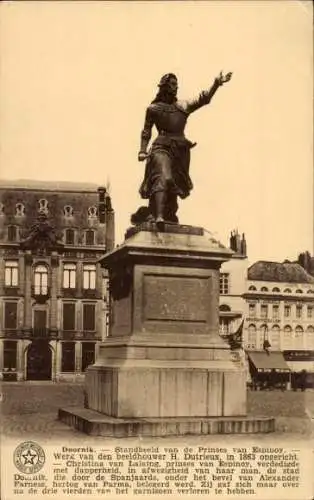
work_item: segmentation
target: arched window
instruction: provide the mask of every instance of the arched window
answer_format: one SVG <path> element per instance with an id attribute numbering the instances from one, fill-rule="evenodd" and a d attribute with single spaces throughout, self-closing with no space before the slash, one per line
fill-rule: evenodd
<path id="1" fill-rule="evenodd" d="M 297 288 L 296 293 L 301 294 L 303 293 L 303 290 L 299 289 L 298 290 Z"/>
<path id="2" fill-rule="evenodd" d="M 35 267 L 34 272 L 34 287 L 35 295 L 47 295 L 48 293 L 48 270 L 46 266 L 41 264 Z"/>
<path id="3" fill-rule="evenodd" d="M 72 229 L 69 228 L 65 230 L 65 244 L 72 245 L 75 243 L 75 231 Z"/>
<path id="4" fill-rule="evenodd" d="M 250 349 L 256 349 L 257 340 L 257 336 L 256 327 L 254 324 L 250 324 L 248 327 L 248 337 L 247 348 Z"/>
<path id="5" fill-rule="evenodd" d="M 308 326 L 306 331 L 307 343 L 307 348 L 313 350 L 314 348 L 314 327 L 312 326 Z"/>
<path id="6" fill-rule="evenodd" d="M 268 340 L 269 337 L 268 326 L 265 322 L 264 324 L 260 325 L 259 330 L 259 345 L 258 343 L 259 348 L 262 348 L 265 340 Z"/>
<path id="7" fill-rule="evenodd" d="M 97 217 L 97 208 L 96 206 L 92 206 L 88 208 L 88 216 L 89 218 L 93 218 Z"/>
<path id="8" fill-rule="evenodd" d="M 40 199 L 38 202 L 38 211 L 47 215 L 48 213 L 48 201 L 45 199 Z"/>
<path id="9" fill-rule="evenodd" d="M 301 348 L 303 347 L 303 343 L 304 331 L 302 327 L 303 326 L 298 325 L 295 329 L 295 348 Z"/>
<path id="10" fill-rule="evenodd" d="M 283 334 L 283 349 L 288 349 L 292 347 L 292 330 L 291 326 L 287 325 L 284 327 Z"/>
<path id="11" fill-rule="evenodd" d="M 268 332 L 268 325 L 266 324 L 261 324 L 259 328 L 260 330 L 263 334 Z"/>
<path id="12" fill-rule="evenodd" d="M 64 207 L 63 212 L 65 217 L 72 217 L 73 215 L 73 210 L 72 206 L 68 205 L 67 205 L 65 206 Z"/>
<path id="13" fill-rule="evenodd" d="M 290 288 L 286 288 L 285 290 L 284 288 L 284 293 L 291 293 L 291 289 Z"/>
<path id="14" fill-rule="evenodd" d="M 274 350 L 279 350 L 280 348 L 280 329 L 279 325 L 274 325 L 271 330 L 269 339 L 271 346 L 273 349 Z"/>
<path id="15" fill-rule="evenodd" d="M 311 289 L 306 292 L 309 294 L 314 294 L 314 290 Z"/>
<path id="16" fill-rule="evenodd" d="M 9 242 L 13 242 L 17 241 L 17 228 L 18 227 L 11 225 L 7 227 L 8 234 L 8 240 Z"/>
<path id="17" fill-rule="evenodd" d="M 85 244 L 88 245 L 95 245 L 95 232 L 91 229 L 87 229 L 85 233 Z"/>
<path id="18" fill-rule="evenodd" d="M 268 288 L 264 286 L 265 287 L 261 287 L 261 291 L 264 292 L 268 292 Z"/>
<path id="19" fill-rule="evenodd" d="M 251 285 L 248 289 L 250 291 L 256 291 L 257 290 L 255 286 Z"/>
<path id="20" fill-rule="evenodd" d="M 276 293 L 280 293 L 280 289 L 278 287 L 274 287 L 272 290 L 272 292 Z"/>
<path id="21" fill-rule="evenodd" d="M 223 304 L 219 306 L 219 310 L 223 312 L 230 312 L 231 310 L 230 306 L 226 304 Z"/>
<path id="22" fill-rule="evenodd" d="M 21 217 L 25 215 L 25 206 L 21 203 L 17 203 L 15 209 L 15 214 L 17 217 Z"/>

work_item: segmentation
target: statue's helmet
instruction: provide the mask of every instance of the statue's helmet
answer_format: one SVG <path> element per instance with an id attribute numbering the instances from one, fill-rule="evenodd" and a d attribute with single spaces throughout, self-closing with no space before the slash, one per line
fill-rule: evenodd
<path id="1" fill-rule="evenodd" d="M 176 75 L 172 73 L 168 73 L 164 75 L 163 75 L 159 82 L 158 87 L 161 87 L 167 85 L 171 79 L 177 79 Z"/>

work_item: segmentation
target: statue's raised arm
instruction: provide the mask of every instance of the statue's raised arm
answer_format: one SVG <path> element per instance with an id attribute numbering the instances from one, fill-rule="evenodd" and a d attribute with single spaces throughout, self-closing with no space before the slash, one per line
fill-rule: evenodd
<path id="1" fill-rule="evenodd" d="M 186 110 L 189 114 L 204 106 L 205 105 L 209 104 L 214 95 L 218 89 L 220 87 L 229 81 L 232 77 L 232 73 L 230 72 L 224 75 L 223 72 L 220 72 L 219 76 L 215 78 L 214 82 L 209 89 L 201 92 L 197 98 L 189 101 L 186 101 L 184 105 Z"/>
<path id="2" fill-rule="evenodd" d="M 178 219 L 176 213 L 178 208 L 177 197 L 186 198 L 193 187 L 189 174 L 190 149 L 196 145 L 185 137 L 184 132 L 189 114 L 209 103 L 219 87 L 223 85 L 231 79 L 232 73 L 224 74 L 220 72 L 209 89 L 200 93 L 197 99 L 189 101 L 178 101 L 177 96 L 178 84 L 177 77 L 172 73 L 168 73 L 161 78 L 157 95 L 148 107 L 146 111 L 144 126 L 141 133 L 140 150 L 138 154 L 138 161 L 147 160 L 144 178 L 140 191 L 142 198 L 150 200 L 148 207 L 143 207 L 133 215 L 131 221 L 135 224 L 147 221 L 155 222 L 158 230 L 163 230 L 165 222 L 178 224 Z M 158 133 L 157 137 L 153 142 L 149 151 L 147 151 L 154 125 Z"/>

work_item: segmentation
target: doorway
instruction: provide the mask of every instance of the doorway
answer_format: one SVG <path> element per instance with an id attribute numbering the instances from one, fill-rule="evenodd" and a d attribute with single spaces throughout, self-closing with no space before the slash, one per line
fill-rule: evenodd
<path id="1" fill-rule="evenodd" d="M 34 339 L 30 345 L 27 352 L 27 380 L 51 380 L 52 370 L 52 352 L 49 344 L 47 339 Z"/>

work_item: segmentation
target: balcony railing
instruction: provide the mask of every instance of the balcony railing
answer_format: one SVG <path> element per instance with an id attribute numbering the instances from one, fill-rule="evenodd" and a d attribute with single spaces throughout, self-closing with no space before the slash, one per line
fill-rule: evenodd
<path id="1" fill-rule="evenodd" d="M 31 336 L 34 338 L 40 338 L 44 339 L 49 337 L 49 329 L 45 327 L 34 327 L 31 331 Z"/>
<path id="2" fill-rule="evenodd" d="M 40 288 L 33 286 L 32 287 L 32 298 L 33 296 L 36 300 L 36 301 L 40 303 L 45 301 L 50 298 L 50 288 Z"/>

